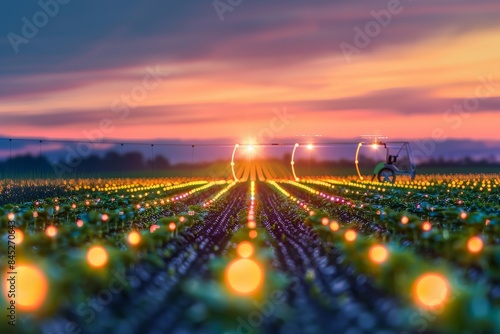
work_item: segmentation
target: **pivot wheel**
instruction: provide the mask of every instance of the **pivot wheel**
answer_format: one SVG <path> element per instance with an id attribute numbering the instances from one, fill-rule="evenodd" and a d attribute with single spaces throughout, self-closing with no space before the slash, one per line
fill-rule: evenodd
<path id="1" fill-rule="evenodd" d="M 394 171 L 388 168 L 384 168 L 378 172 L 378 178 L 379 182 L 385 182 L 394 183 L 396 179 L 396 177 Z"/>

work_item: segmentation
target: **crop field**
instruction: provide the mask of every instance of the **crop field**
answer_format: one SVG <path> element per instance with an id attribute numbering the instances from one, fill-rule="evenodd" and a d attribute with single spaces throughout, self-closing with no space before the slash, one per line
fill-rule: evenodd
<path id="1" fill-rule="evenodd" d="M 493 175 L 433 175 L 391 184 L 332 177 L 241 182 L 190 178 L 140 179 L 89 179 L 60 181 L 36 180 L 2 184 L 0 200 L 1 232 L 2 310 L 15 305 L 16 330 L 20 333 L 404 333 L 500 333 L 500 177 Z"/>

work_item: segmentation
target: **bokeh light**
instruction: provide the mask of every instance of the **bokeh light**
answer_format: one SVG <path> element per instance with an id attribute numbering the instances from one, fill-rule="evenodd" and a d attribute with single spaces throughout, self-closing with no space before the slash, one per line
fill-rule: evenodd
<path id="1" fill-rule="evenodd" d="M 13 240 L 16 245 L 20 245 L 24 240 L 24 233 L 20 230 L 16 228 L 15 230 L 14 228 L 15 235 L 14 233 L 15 239 Z"/>
<path id="2" fill-rule="evenodd" d="M 141 236 L 137 231 L 133 231 L 131 232 L 130 232 L 127 238 L 130 245 L 135 246 L 139 244 L 141 240 Z"/>
<path id="3" fill-rule="evenodd" d="M 17 276 L 16 274 L 16 299 L 15 297 L 16 306 L 19 310 L 26 311 L 32 311 L 36 310 L 44 303 L 47 293 L 49 284 L 43 272 L 35 266 L 27 265 L 20 265 L 16 267 Z M 7 279 L 12 275 L 4 274 L 4 290 L 5 296 L 8 296 L 10 288 L 10 283 Z"/>
<path id="4" fill-rule="evenodd" d="M 450 291 L 449 283 L 445 277 L 439 274 L 432 273 L 428 273 L 423 275 L 418 278 L 415 284 L 414 289 L 414 295 L 416 300 L 419 305 L 425 308 L 437 308 L 442 306 L 448 298 Z"/>
<path id="5" fill-rule="evenodd" d="M 346 231 L 344 235 L 346 241 L 351 242 L 355 241 L 357 237 L 357 235 L 356 231 L 350 229 Z"/>
<path id="6" fill-rule="evenodd" d="M 470 238 L 467 243 L 467 249 L 468 249 L 470 253 L 477 253 L 481 252 L 484 246 L 483 240 L 479 237 L 475 236 L 475 237 Z"/>
<path id="7" fill-rule="evenodd" d="M 245 241 L 238 244 L 236 251 L 239 256 L 243 258 L 247 258 L 251 257 L 254 253 L 254 248 L 253 244 L 247 241 Z"/>
<path id="8" fill-rule="evenodd" d="M 340 228 L 340 226 L 338 222 L 334 221 L 333 220 L 330 224 L 330 230 L 334 232 L 338 231 Z"/>
<path id="9" fill-rule="evenodd" d="M 103 247 L 99 246 L 93 246 L 88 250 L 86 258 L 89 265 L 95 268 L 100 268 L 104 266 L 105 266 L 108 261 L 108 254 L 107 252 Z"/>
<path id="10" fill-rule="evenodd" d="M 388 258 L 389 257 L 389 253 L 386 247 L 381 245 L 375 245 L 370 248 L 369 253 L 369 257 L 372 262 L 380 264 L 385 262 Z"/>
<path id="11" fill-rule="evenodd" d="M 57 228 L 54 226 L 49 226 L 47 227 L 45 232 L 47 236 L 52 238 L 56 236 L 57 234 Z"/>
<path id="12" fill-rule="evenodd" d="M 237 294 L 246 295 L 253 293 L 259 288 L 263 280 L 264 274 L 261 268 L 254 260 L 248 259 L 237 259 L 229 264 L 226 270 L 226 278 L 228 286 Z"/>

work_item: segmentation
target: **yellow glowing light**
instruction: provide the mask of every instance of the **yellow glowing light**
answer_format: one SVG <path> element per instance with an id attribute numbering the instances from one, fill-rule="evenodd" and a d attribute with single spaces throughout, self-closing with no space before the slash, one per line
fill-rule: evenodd
<path id="1" fill-rule="evenodd" d="M 56 236 L 57 235 L 57 231 L 56 227 L 52 226 L 48 226 L 50 227 L 47 227 L 45 232 L 47 236 L 52 238 Z"/>
<path id="2" fill-rule="evenodd" d="M 226 270 L 226 280 L 229 287 L 237 294 L 246 295 L 250 294 L 257 290 L 262 283 L 264 274 L 263 271 L 257 263 L 250 259 L 237 259 L 229 264 Z"/>
<path id="3" fill-rule="evenodd" d="M 340 228 L 340 226 L 338 222 L 334 221 L 330 223 L 330 227 L 331 231 L 335 232 L 339 230 Z"/>
<path id="4" fill-rule="evenodd" d="M 15 239 L 13 240 L 12 241 L 17 245 L 21 244 L 24 240 L 24 233 L 20 230 L 16 228 L 14 230 L 14 235 Z"/>
<path id="5" fill-rule="evenodd" d="M 322 225 L 327 226 L 329 223 L 329 219 L 326 217 L 322 218 L 322 222 L 321 220 Z"/>
<path id="6" fill-rule="evenodd" d="M 477 253 L 481 252 L 484 246 L 484 244 L 481 238 L 476 236 L 471 238 L 470 238 L 467 243 L 467 247 L 470 253 Z"/>
<path id="7" fill-rule="evenodd" d="M 15 218 L 15 214 L 11 212 L 7 215 L 9 221 L 13 221 Z"/>
<path id="8" fill-rule="evenodd" d="M 437 308 L 443 305 L 447 299 L 449 295 L 450 291 L 449 284 L 446 278 L 441 275 L 432 273 L 428 273 L 423 275 L 419 277 L 415 284 L 414 289 L 414 296 L 418 304 L 425 308 Z"/>
<path id="9" fill-rule="evenodd" d="M 186 217 L 182 216 L 180 217 L 179 218 L 179 222 L 184 223 L 185 222 L 185 218 Z"/>
<path id="10" fill-rule="evenodd" d="M 105 222 L 109 220 L 109 215 L 107 214 L 102 214 L 101 219 L 104 223 Z"/>
<path id="11" fill-rule="evenodd" d="M 467 218 L 467 213 L 466 212 L 462 212 L 460 215 L 460 218 L 464 220 Z"/>
<path id="12" fill-rule="evenodd" d="M 20 265 L 16 267 L 17 276 L 15 274 L 16 281 L 15 282 L 16 298 L 15 298 L 17 310 L 29 311 L 33 311 L 39 308 L 43 303 L 46 297 L 48 288 L 48 282 L 43 272 L 34 266 Z M 4 285 L 4 293 L 7 298 L 11 289 L 11 283 L 7 280 L 13 275 L 5 274 L 3 279 Z"/>
<path id="13" fill-rule="evenodd" d="M 401 219 L 401 223 L 404 225 L 405 225 L 409 222 L 409 218 L 407 216 L 403 216 Z"/>
<path id="14" fill-rule="evenodd" d="M 346 231 L 344 236 L 346 241 L 351 242 L 355 241 L 357 237 L 357 235 L 356 231 L 350 229 Z"/>
<path id="15" fill-rule="evenodd" d="M 373 150 L 376 150 L 378 148 L 378 144 L 374 143 L 371 145 L 371 146 Z"/>
<path id="16" fill-rule="evenodd" d="M 134 246 L 139 244 L 141 240 L 141 236 L 138 232 L 134 231 L 132 231 L 128 236 L 127 238 L 130 245 Z"/>
<path id="17" fill-rule="evenodd" d="M 88 250 L 86 258 L 88 263 L 91 267 L 98 268 L 105 266 L 108 261 L 108 254 L 106 250 L 102 247 L 100 246 L 95 246 L 93 247 L 92 247 Z"/>
<path id="18" fill-rule="evenodd" d="M 249 221 L 247 225 L 248 227 L 248 228 L 252 229 L 256 228 L 256 222 L 254 221 Z"/>
<path id="19" fill-rule="evenodd" d="M 14 228 L 15 235 L 14 233 L 15 239 L 13 240 L 16 245 L 17 245 L 21 244 L 24 240 L 24 233 L 20 230 L 16 228 L 15 230 Z"/>
<path id="20" fill-rule="evenodd" d="M 254 239 L 258 236 L 258 232 L 255 230 L 251 230 L 249 233 L 249 237 L 252 239 Z"/>
<path id="21" fill-rule="evenodd" d="M 254 248 L 253 244 L 247 241 L 245 241 L 238 244 L 236 251 L 239 256 L 243 258 L 247 258 L 251 257 L 254 253 Z"/>
<path id="22" fill-rule="evenodd" d="M 169 225 L 169 230 L 172 232 L 176 230 L 176 224 L 173 222 L 172 221 Z"/>
<path id="23" fill-rule="evenodd" d="M 389 253 L 385 246 L 379 245 L 374 245 L 369 251 L 369 257 L 372 262 L 380 264 L 385 262 L 388 259 Z"/>
<path id="24" fill-rule="evenodd" d="M 432 228 L 432 224 L 429 222 L 424 222 L 422 225 L 422 230 L 428 232 L 426 231 L 430 231 Z"/>
<path id="25" fill-rule="evenodd" d="M 314 148 L 313 144 L 308 144 L 307 147 L 308 150 L 312 150 Z"/>

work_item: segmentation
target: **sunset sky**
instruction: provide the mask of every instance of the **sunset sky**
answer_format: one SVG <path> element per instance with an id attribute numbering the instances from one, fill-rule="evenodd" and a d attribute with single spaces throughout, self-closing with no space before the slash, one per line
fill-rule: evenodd
<path id="1" fill-rule="evenodd" d="M 0 55 L 0 137 L 85 138 L 84 131 L 98 130 L 104 118 L 105 139 L 210 139 L 227 138 L 239 142 L 264 138 L 290 138 L 297 135 L 314 134 L 329 138 L 358 138 L 360 134 L 377 133 L 394 138 L 414 140 L 438 135 L 446 138 L 500 141 L 500 2 L 496 0 L 466 1 L 419 0 L 387 1 L 370 0 L 350 1 L 244 0 L 237 6 L 228 5 L 226 1 L 164 1 L 156 0 L 134 1 L 73 1 L 50 8 L 53 15 L 43 24 L 44 15 L 36 15 L 42 8 L 35 2 L 8 1 L 2 4 Z M 35 20 L 41 25 L 34 37 L 23 36 L 23 26 Z M 348 56 L 342 50 L 347 44 L 357 50 Z M 275 120 L 276 113 L 287 114 L 285 121 Z M 355 35 L 368 28 L 372 30 L 363 38 Z M 156 81 L 149 72 L 160 71 Z M 383 21 L 383 26 L 374 19 L 378 14 Z"/>

